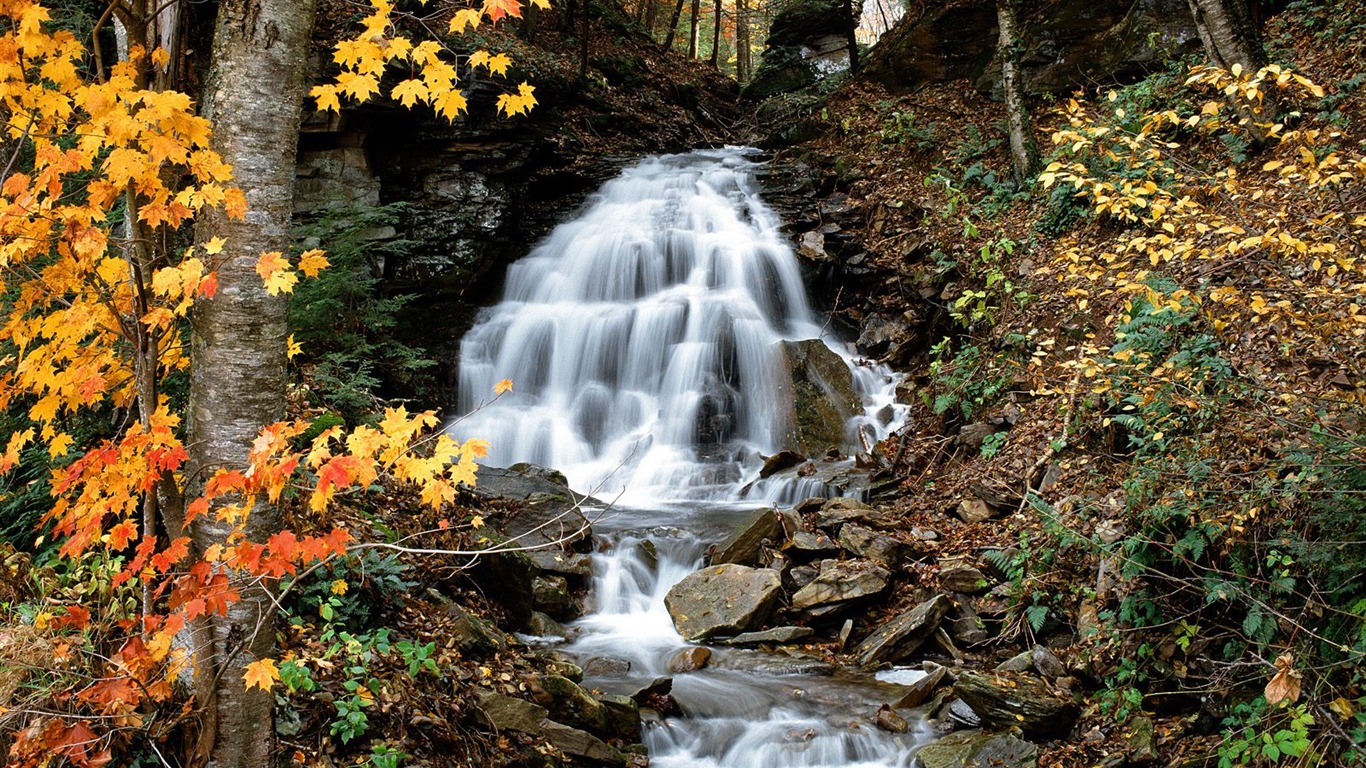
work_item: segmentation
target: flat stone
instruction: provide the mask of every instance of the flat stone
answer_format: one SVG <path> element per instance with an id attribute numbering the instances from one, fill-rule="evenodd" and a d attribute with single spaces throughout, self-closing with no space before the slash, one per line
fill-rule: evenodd
<path id="1" fill-rule="evenodd" d="M 607 715 L 607 728 L 606 735 L 629 742 L 639 742 L 641 738 L 640 708 L 636 701 L 626 695 L 598 694 L 594 697 L 601 702 Z"/>
<path id="2" fill-rule="evenodd" d="M 975 594 L 986 591 L 992 584 L 978 568 L 967 565 L 957 565 L 946 570 L 941 570 L 939 575 L 941 587 L 947 591 L 968 594 Z"/>
<path id="3" fill-rule="evenodd" d="M 839 533 L 839 544 L 850 552 L 874 561 L 886 567 L 895 569 L 901 565 L 908 553 L 907 545 L 892 537 L 850 522 L 843 525 Z"/>
<path id="4" fill-rule="evenodd" d="M 627 762 L 624 755 L 595 736 L 582 730 L 547 719 L 543 725 L 540 732 L 558 749 L 568 755 L 597 763 L 612 765 L 623 765 Z"/>
<path id="5" fill-rule="evenodd" d="M 552 617 L 538 611 L 533 611 L 526 625 L 527 633 L 533 636 L 566 639 L 571 635 L 570 631 Z"/>
<path id="6" fill-rule="evenodd" d="M 686 640 L 693 642 L 720 635 L 737 634 L 757 629 L 774 612 L 781 592 L 781 579 L 778 572 L 768 569 L 758 569 L 736 564 L 725 564 L 707 567 L 686 576 L 667 593 L 665 604 L 679 632 Z"/>
<path id="7" fill-rule="evenodd" d="M 871 665 L 884 662 L 893 663 L 902 659 L 914 652 L 922 643 L 932 635 L 953 603 L 946 595 L 937 595 L 885 623 L 858 645 L 855 651 L 864 665 Z"/>
<path id="8" fill-rule="evenodd" d="M 953 723 L 961 726 L 971 728 L 979 727 L 982 723 L 980 716 L 965 702 L 960 699 L 955 698 L 946 706 L 947 716 Z"/>
<path id="9" fill-rule="evenodd" d="M 1049 649 L 1041 645 L 1036 645 L 1031 652 L 1031 658 L 1034 669 L 1043 677 L 1054 680 L 1068 675 L 1068 669 L 1058 656 Z"/>
<path id="10" fill-rule="evenodd" d="M 1036 768 L 1038 755 L 1037 746 L 1008 733 L 989 733 L 977 729 L 950 734 L 921 748 L 915 757 L 919 768 Z"/>
<path id="11" fill-rule="evenodd" d="M 848 522 L 854 522 L 862 525 L 876 527 L 885 527 L 889 521 L 886 514 L 860 501 L 850 498 L 834 498 L 825 500 L 821 505 L 815 516 L 816 526 L 825 529 L 833 529 Z"/>
<path id="12" fill-rule="evenodd" d="M 607 715 L 603 704 L 570 679 L 557 675 L 545 675 L 534 681 L 550 698 L 551 702 L 547 707 L 553 720 L 578 728 L 582 728 L 595 733 L 605 733 L 607 722 Z"/>
<path id="13" fill-rule="evenodd" d="M 764 643 L 781 644 L 789 643 L 809 637 L 815 633 L 810 627 L 784 626 L 757 632 L 744 633 L 728 640 L 722 641 L 726 645 L 737 646 L 766 644 Z"/>
<path id="14" fill-rule="evenodd" d="M 597 677 L 624 677 L 631 671 L 632 665 L 631 661 L 623 658 L 615 657 L 592 657 L 584 663 L 583 670 L 585 674 Z"/>
<path id="15" fill-rule="evenodd" d="M 995 670 L 1001 672 L 1025 672 L 1030 670 L 1033 666 L 1032 652 L 1028 651 L 1024 651 L 995 666 Z"/>
<path id="16" fill-rule="evenodd" d="M 477 695 L 477 707 L 476 717 L 484 726 L 498 730 L 510 730 L 530 734 L 540 733 L 540 725 L 549 714 L 546 708 L 525 700 L 480 689 Z"/>
<path id="17" fill-rule="evenodd" d="M 556 619 L 563 620 L 575 618 L 579 613 L 578 608 L 569 592 L 568 583 L 564 576 L 549 574 L 532 578 L 532 596 L 534 609 Z"/>
<path id="18" fill-rule="evenodd" d="M 934 669 L 927 671 L 926 675 L 908 686 L 906 693 L 892 706 L 898 709 L 910 709 L 918 706 L 926 700 L 943 681 L 947 674 L 946 667 L 936 665 Z"/>
<path id="19" fill-rule="evenodd" d="M 791 606 L 798 609 L 806 609 L 870 597 L 880 594 L 886 590 L 891 574 L 886 568 L 867 560 L 838 561 L 826 560 L 821 563 L 819 576 L 792 596 Z"/>
<path id="20" fill-rule="evenodd" d="M 772 509 L 756 511 L 752 517 L 737 527 L 725 541 L 718 545 L 711 559 L 711 565 L 730 563 L 753 566 L 757 564 L 760 551 L 765 541 L 772 543 L 778 542 L 782 531 L 781 523 L 778 513 Z"/>
<path id="21" fill-rule="evenodd" d="M 759 474 L 760 478 L 766 478 L 802 463 L 808 459 L 805 455 L 792 451 L 781 451 L 765 459 Z"/>
<path id="22" fill-rule="evenodd" d="M 802 531 L 798 531 L 788 540 L 787 549 L 791 553 L 809 558 L 830 556 L 837 553 L 840 547 L 836 541 L 825 534 Z"/>
<path id="23" fill-rule="evenodd" d="M 986 725 L 999 728 L 1018 727 L 1027 736 L 1049 738 L 1063 738 L 1070 732 L 1080 710 L 1071 697 L 1063 697 L 1053 692 L 1040 677 L 1023 673 L 1004 673 L 988 674 L 966 671 L 959 675 L 954 685 L 954 692 L 972 707 Z"/>

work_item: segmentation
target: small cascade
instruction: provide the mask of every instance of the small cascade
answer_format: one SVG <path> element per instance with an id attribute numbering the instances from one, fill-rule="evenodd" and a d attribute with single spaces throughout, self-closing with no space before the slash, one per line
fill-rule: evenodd
<path id="1" fill-rule="evenodd" d="M 841 374 L 848 368 L 846 391 L 826 393 L 842 408 L 821 440 L 841 441 L 846 454 L 881 439 L 903 422 L 906 408 L 893 402 L 896 378 L 888 369 L 856 359 L 849 349 L 823 334 L 803 292 L 797 260 L 780 233 L 778 219 L 756 194 L 748 152 L 730 148 L 646 159 L 603 187 L 577 218 L 556 228 L 543 243 L 509 270 L 504 301 L 485 311 L 460 347 L 461 418 L 448 427 L 458 438 L 481 437 L 493 447 L 485 463 L 506 466 L 523 461 L 560 470 L 574 489 L 614 503 L 594 528 L 602 548 L 593 556 L 592 611 L 573 625 L 578 636 L 564 648 L 586 668 L 585 686 L 625 694 L 669 673 L 671 658 L 687 647 L 665 607 L 664 597 L 676 582 L 703 565 L 705 551 L 734 527 L 744 509 L 832 493 L 820 478 L 759 477 L 764 458 L 794 445 L 806 403 L 796 403 L 793 354 L 822 359 L 806 365 Z M 833 675 L 822 663 L 717 646 L 707 668 L 673 675 L 673 696 L 684 713 L 644 723 L 652 765 L 674 768 L 907 768 L 926 733 L 889 734 L 877 729 L 869 717 L 881 703 L 898 699 L 896 688 L 865 675 Z M 489 404 L 496 381 L 511 379 L 515 389 Z"/>
<path id="2" fill-rule="evenodd" d="M 870 442 L 881 439 L 904 419 L 904 408 L 894 405 L 895 377 L 884 367 L 856 361 L 850 350 L 824 335 L 804 295 L 798 262 L 780 232 L 778 218 L 758 196 L 751 173 L 755 164 L 742 150 L 728 148 L 646 159 L 603 187 L 575 219 L 557 227 L 541 245 L 509 269 L 503 301 L 485 312 L 460 345 L 461 418 L 451 428 L 459 438 L 478 436 L 493 446 L 486 463 L 504 466 L 523 461 L 561 470 L 577 490 L 639 506 L 683 499 L 737 499 L 757 478 L 764 456 L 789 447 L 795 430 L 791 376 L 781 342 L 820 338 L 851 367 L 852 384 L 864 408 L 845 425 L 844 448 L 857 449 L 860 430 Z M 511 379 L 515 390 L 487 405 L 496 381 Z M 747 495 L 774 501 L 778 488 Z"/>

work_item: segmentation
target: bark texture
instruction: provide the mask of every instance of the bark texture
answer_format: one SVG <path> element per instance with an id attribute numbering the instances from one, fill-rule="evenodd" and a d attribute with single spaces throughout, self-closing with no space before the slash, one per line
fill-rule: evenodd
<path id="1" fill-rule="evenodd" d="M 1009 139 L 1014 175 L 1017 183 L 1023 184 L 1038 172 L 1039 152 L 1033 134 L 1032 121 L 1024 100 L 1019 67 L 1020 54 L 1018 14 L 1015 0 L 997 0 L 997 12 L 999 32 L 998 53 L 1001 60 L 1002 81 L 1009 128 Z"/>
<path id="2" fill-rule="evenodd" d="M 1236 63 L 1249 72 L 1255 71 L 1269 63 L 1247 0 L 1188 0 L 1198 32 L 1210 63 L 1224 69 L 1231 69 Z"/>
<path id="3" fill-rule="evenodd" d="M 736 58 L 737 82 L 744 84 L 750 81 L 753 73 L 750 22 L 750 11 L 749 0 L 736 0 Z"/>
<path id="4" fill-rule="evenodd" d="M 691 13 L 690 28 L 688 50 L 688 58 L 693 59 L 698 58 L 699 52 L 700 22 L 700 17 L 701 7 L 700 0 L 692 0 L 691 5 Z"/>
<path id="5" fill-rule="evenodd" d="M 222 0 L 219 10 L 203 112 L 214 124 L 213 146 L 234 169 L 234 183 L 246 193 L 249 208 L 245 220 L 232 221 L 221 215 L 205 216 L 195 232 L 201 242 L 216 236 L 225 239 L 217 296 L 198 304 L 193 322 L 192 369 L 188 429 L 194 484 L 200 484 L 219 467 L 244 468 L 252 442 L 262 427 L 283 417 L 287 327 L 285 298 L 268 294 L 254 268 L 261 252 L 285 249 L 288 245 L 298 133 L 304 96 L 307 47 L 314 17 L 314 0 Z M 243 599 L 232 606 L 226 617 L 216 617 L 195 627 L 196 688 L 203 729 L 193 762 L 223 768 L 265 768 L 273 764 L 273 695 L 244 687 L 243 670 L 252 660 L 270 655 L 274 645 L 273 605 L 260 586 L 239 585 Z M 261 542 L 281 527 L 277 510 L 258 507 L 250 517 L 248 537 Z M 226 526 L 205 514 L 196 520 L 191 534 L 200 550 L 226 536 Z"/>

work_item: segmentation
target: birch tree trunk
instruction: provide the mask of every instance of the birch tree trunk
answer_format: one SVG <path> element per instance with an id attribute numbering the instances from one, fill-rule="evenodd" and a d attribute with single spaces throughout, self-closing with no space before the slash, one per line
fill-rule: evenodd
<path id="1" fill-rule="evenodd" d="M 699 57 L 700 15 L 701 9 L 700 0 L 692 0 L 691 5 L 691 14 L 690 29 L 688 49 L 688 58 L 695 59 Z"/>
<path id="2" fill-rule="evenodd" d="M 1001 61 L 1002 81 L 1009 128 L 1009 140 L 1015 181 L 1022 185 L 1037 173 L 1039 162 L 1039 151 L 1033 136 L 1032 123 L 1028 109 L 1024 102 L 1019 70 L 1019 28 L 1016 4 L 1019 0 L 996 0 L 999 32 L 998 51 Z"/>
<path id="3" fill-rule="evenodd" d="M 193 318 L 192 359 L 188 428 L 193 483 L 202 484 L 217 468 L 244 468 L 257 431 L 283 416 L 286 367 L 286 304 L 283 296 L 269 296 L 254 268 L 262 252 L 284 250 L 289 242 L 297 142 L 305 87 L 306 54 L 314 17 L 314 0 L 222 0 L 219 8 L 203 111 L 214 124 L 213 147 L 234 169 L 234 183 L 245 192 L 249 206 L 245 220 L 232 221 L 221 214 L 204 216 L 197 225 L 196 239 L 224 238 L 223 262 L 217 266 L 218 292 L 213 298 L 199 301 Z M 258 584 L 236 584 L 243 597 L 222 617 L 212 617 L 194 627 L 196 694 L 203 724 L 193 763 L 221 768 L 267 768 L 273 764 L 273 694 L 245 688 L 243 676 L 247 663 L 270 655 L 274 647 L 274 607 L 266 588 Z M 279 512 L 273 508 L 259 507 L 250 514 L 247 536 L 259 542 L 280 529 Z M 208 514 L 196 518 L 191 535 L 200 551 L 226 536 L 227 526 Z"/>
<path id="4" fill-rule="evenodd" d="M 1267 64 L 1268 59 L 1254 23 L 1248 0 L 1187 0 L 1201 40 L 1211 64 L 1224 69 L 1230 69 L 1236 64 L 1241 65 L 1244 71 L 1254 72 Z"/>

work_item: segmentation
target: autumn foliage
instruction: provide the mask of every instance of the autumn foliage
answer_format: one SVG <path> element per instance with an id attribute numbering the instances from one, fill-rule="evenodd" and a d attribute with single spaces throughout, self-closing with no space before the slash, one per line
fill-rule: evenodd
<path id="1" fill-rule="evenodd" d="M 221 240 L 185 247 L 181 229 L 208 208 L 243 217 L 246 198 L 231 186 L 232 170 L 208 145 L 211 128 L 186 94 L 142 88 L 147 69 L 166 65 L 166 52 L 133 49 L 126 60 L 92 78 L 87 49 L 71 32 L 51 29 L 48 10 L 32 0 L 0 0 L 0 112 L 8 161 L 0 191 L 0 407 L 23 410 L 31 424 L 0 444 L 0 473 L 16 467 L 27 447 L 41 445 L 54 462 L 52 507 L 45 520 L 73 569 L 97 567 L 101 602 L 64 598 L 33 619 L 41 647 L 51 649 L 56 697 L 16 713 L 0 709 L 2 730 L 17 732 L 8 757 L 13 765 L 42 765 L 57 755 L 76 765 L 103 766 L 136 734 L 163 735 L 194 710 L 165 714 L 156 708 L 176 695 L 175 679 L 192 661 L 179 637 L 199 618 L 223 614 L 248 582 L 272 582 L 345 551 L 352 536 L 340 527 L 307 537 L 286 529 L 260 542 L 245 537 L 243 524 L 259 505 L 293 500 L 320 514 L 341 496 L 387 481 L 412 484 L 428 506 L 448 504 L 461 483 L 471 484 L 483 445 L 434 434 L 436 415 L 389 408 L 373 426 L 328 429 L 304 440 L 309 423 L 284 422 L 266 426 L 251 447 L 249 464 L 194 483 L 180 418 L 157 384 L 188 365 L 186 321 L 198 300 L 217 292 L 216 268 L 228 255 Z M 377 48 L 390 6 L 380 3 L 359 39 L 337 53 L 355 74 L 338 92 L 363 99 L 386 63 L 402 57 L 423 73 L 393 95 L 407 105 L 419 98 L 450 118 L 464 107 L 451 70 L 431 42 L 413 46 L 396 37 Z M 293 257 L 280 253 L 260 254 L 256 269 L 270 293 L 284 293 L 328 265 L 323 252 L 314 250 Z M 80 444 L 69 427 L 78 414 L 94 410 L 113 415 L 116 428 L 90 444 Z M 186 526 L 202 514 L 230 523 L 232 533 L 211 545 L 193 542 Z M 275 662 L 262 658 L 247 668 L 250 685 L 269 687 Z M 530 85 L 523 91 L 503 108 L 509 114 L 530 108 Z M 517 5 L 485 4 L 489 20 L 520 13 Z M 481 65 L 500 72 L 508 63 L 487 54 Z"/>

